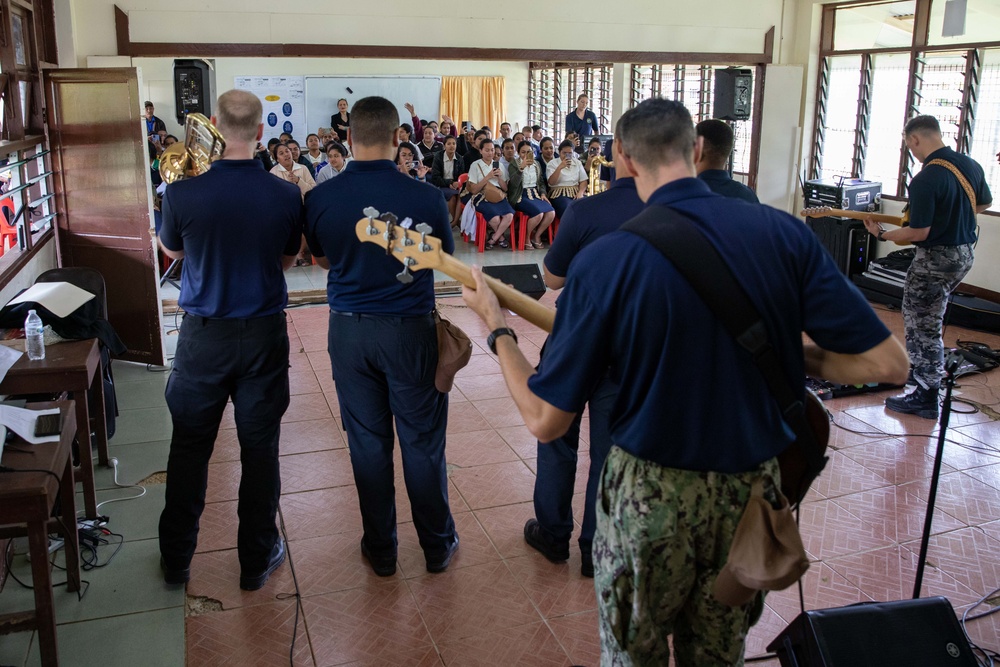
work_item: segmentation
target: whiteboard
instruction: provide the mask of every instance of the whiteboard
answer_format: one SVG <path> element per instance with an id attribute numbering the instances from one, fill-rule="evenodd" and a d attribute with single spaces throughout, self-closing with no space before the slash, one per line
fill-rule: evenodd
<path id="1" fill-rule="evenodd" d="M 411 123 L 411 116 L 403 105 L 408 102 L 414 105 L 418 118 L 439 120 L 441 76 L 391 76 L 306 76 L 305 81 L 306 122 L 310 132 L 315 132 L 320 127 L 330 127 L 331 116 L 337 112 L 337 103 L 340 98 L 347 98 L 350 111 L 357 100 L 370 96 L 385 97 L 394 103 L 400 115 L 400 123 Z"/>

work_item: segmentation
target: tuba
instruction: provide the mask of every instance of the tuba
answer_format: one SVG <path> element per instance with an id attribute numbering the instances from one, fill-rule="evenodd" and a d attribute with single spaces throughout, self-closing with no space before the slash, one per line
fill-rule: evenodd
<path id="1" fill-rule="evenodd" d="M 606 166 L 610 168 L 614 167 L 613 161 L 609 161 L 603 155 L 599 154 L 591 160 L 591 166 L 589 174 L 589 194 L 592 195 L 603 192 L 607 187 L 601 183 L 600 178 L 601 167 Z"/>
<path id="2" fill-rule="evenodd" d="M 203 114 L 191 113 L 186 116 L 184 140 L 166 148 L 160 156 L 159 168 L 162 179 L 169 184 L 176 181 L 202 174 L 209 169 L 211 162 L 221 157 L 226 145 L 225 139 L 215 126 Z"/>

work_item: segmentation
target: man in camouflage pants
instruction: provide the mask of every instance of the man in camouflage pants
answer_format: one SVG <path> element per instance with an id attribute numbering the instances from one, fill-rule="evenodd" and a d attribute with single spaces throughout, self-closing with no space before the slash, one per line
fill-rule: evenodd
<path id="1" fill-rule="evenodd" d="M 569 266 L 554 325 L 537 373 L 520 351 L 498 303 L 474 268 L 477 290 L 464 289 L 463 297 L 492 330 L 488 342 L 500 361 L 507 384 L 529 431 L 544 444 L 564 435 L 594 385 L 608 370 L 621 387 L 610 414 L 612 447 L 604 466 L 596 503 L 597 527 L 593 548 L 603 665 L 666 666 L 672 634 L 677 666 L 706 667 L 741 664 L 752 604 L 729 608 L 711 597 L 712 586 L 728 556 L 732 538 L 755 481 L 762 478 L 766 498 L 780 481 L 775 458 L 792 440 L 760 371 L 666 258 L 646 240 L 626 230 L 602 236 L 582 249 Z M 616 161 L 634 174 L 637 196 L 661 216 L 667 207 L 682 211 L 718 249 L 760 311 L 787 375 L 803 392 L 805 372 L 847 383 L 906 378 L 907 360 L 902 348 L 802 222 L 775 209 L 717 196 L 694 173 L 700 148 L 689 112 L 678 102 L 653 98 L 622 115 L 616 134 Z M 803 349 L 803 329 L 816 344 Z"/>
<path id="2" fill-rule="evenodd" d="M 909 226 L 886 231 L 870 218 L 865 220 L 866 228 L 880 240 L 915 244 L 917 248 L 906 278 L 902 307 L 904 318 L 906 344 L 916 388 L 907 395 L 885 399 L 890 410 L 936 420 L 939 413 L 938 394 L 943 372 L 942 326 L 948 299 L 972 267 L 974 244 L 976 240 L 976 214 L 987 209 L 993 200 L 981 166 L 972 159 L 944 146 L 938 120 L 931 116 L 917 116 L 908 122 L 904 131 L 907 149 L 925 166 L 912 180 L 909 187 Z"/>

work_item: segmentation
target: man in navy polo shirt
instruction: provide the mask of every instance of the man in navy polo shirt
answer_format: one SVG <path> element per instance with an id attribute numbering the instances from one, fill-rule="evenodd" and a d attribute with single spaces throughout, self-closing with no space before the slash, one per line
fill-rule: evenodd
<path id="1" fill-rule="evenodd" d="M 400 445 L 405 483 L 428 572 L 444 572 L 459 544 L 449 505 L 445 453 L 448 395 L 437 390 L 434 382 L 438 356 L 432 271 L 417 271 L 408 285 L 396 280 L 403 265 L 381 247 L 359 241 L 354 228 L 367 206 L 396 215 L 400 223 L 429 224 L 446 253 L 455 250 L 447 207 L 440 190 L 400 173 L 392 160 L 396 151 L 398 114 L 392 102 L 380 97 L 367 97 L 353 104 L 348 140 L 354 158 L 339 176 L 313 189 L 306 197 L 308 242 L 319 265 L 329 270 L 327 292 L 330 307 L 329 350 L 341 413 L 346 428 L 364 528 L 360 550 L 379 576 L 391 576 L 396 570 L 397 542 L 393 463 L 394 421 Z"/>
<path id="2" fill-rule="evenodd" d="M 709 119 L 696 124 L 696 134 L 703 140 L 701 158 L 695 166 L 698 178 L 706 183 L 713 192 L 724 196 L 737 198 L 752 203 L 759 203 L 758 197 L 749 187 L 733 179 L 728 170 L 730 156 L 734 148 L 734 134 L 732 129 L 726 122 L 716 119 Z"/>
<path id="3" fill-rule="evenodd" d="M 906 342 L 916 386 L 910 394 L 886 399 L 886 407 L 893 411 L 917 415 L 924 418 L 937 419 L 939 411 L 938 398 L 940 382 L 944 374 L 944 360 L 942 334 L 943 320 L 949 297 L 972 267 L 974 245 L 976 241 L 976 214 L 988 209 L 993 200 L 981 166 L 973 160 L 944 145 L 937 118 L 925 115 L 912 118 L 904 128 L 906 147 L 925 166 L 912 180 L 909 187 L 910 226 L 886 231 L 870 218 L 865 220 L 866 228 L 880 240 L 909 243 L 917 246 L 914 258 L 907 272 L 902 305 Z"/>
<path id="4" fill-rule="evenodd" d="M 572 506 L 581 420 L 579 412 L 564 435 L 550 442 L 538 442 L 534 504 L 535 518 L 529 519 L 524 528 L 525 541 L 555 563 L 569 558 L 569 543 L 574 528 Z M 625 222 L 641 212 L 643 205 L 636 192 L 634 179 L 626 166 L 617 170 L 618 177 L 607 191 L 578 201 L 568 208 L 560 224 L 560 230 L 544 260 L 544 281 L 550 289 L 562 289 L 572 261 L 585 247 L 602 236 L 615 231 Z M 589 446 L 590 464 L 584 504 L 584 515 L 578 544 L 581 552 L 581 571 L 584 576 L 593 577 L 592 545 L 596 524 L 595 501 L 600 472 L 611 445 L 609 422 L 611 407 L 617 395 L 618 386 L 605 374 L 587 396 L 590 423 Z M 615 150 L 619 150 L 619 142 L 610 142 Z"/>
<path id="5" fill-rule="evenodd" d="M 591 243 L 571 263 L 545 356 L 536 374 L 521 352 L 496 300 L 474 269 L 478 290 L 463 290 L 463 297 L 493 331 L 490 337 L 513 397 L 529 429 L 543 442 L 562 436 L 582 408 L 589 390 L 609 368 L 620 389 L 611 412 L 612 447 L 603 469 L 598 496 L 594 558 L 603 665 L 668 664 L 670 634 L 680 665 L 734 665 L 742 660 L 751 606 L 726 607 L 711 595 L 754 481 L 763 476 L 766 493 L 774 496 L 779 478 L 776 458 L 793 437 L 755 364 L 730 336 L 692 288 L 656 248 L 632 232 L 615 231 Z M 633 172 L 638 195 L 650 207 L 672 207 L 689 216 L 731 267 L 763 317 L 790 381 L 804 391 L 805 372 L 843 382 L 902 380 L 907 366 L 903 349 L 801 221 L 776 210 L 719 197 L 693 176 L 698 150 L 691 114 L 678 102 L 652 98 L 622 116 L 616 137 L 622 143 L 616 162 Z M 816 343 L 803 349 L 802 331 Z"/>
<path id="6" fill-rule="evenodd" d="M 165 393 L 174 426 L 167 468 L 166 503 L 159 522 L 161 562 L 167 584 L 187 583 L 206 491 L 208 464 L 226 404 L 232 398 L 242 463 L 238 510 L 239 520 L 237 547 L 241 569 L 240 588 L 258 590 L 285 558 L 284 545 L 275 524 L 280 488 L 278 448 L 281 419 L 289 403 L 289 347 L 284 310 L 288 297 L 283 271 L 293 264 L 301 241 L 303 210 L 298 187 L 269 175 L 253 154 L 263 131 L 261 102 L 255 95 L 233 89 L 219 97 L 213 122 L 226 140 L 225 153 L 205 174 L 171 184 L 164 193 L 159 243 L 170 258 L 184 260 L 178 304 L 185 312 L 172 370 Z"/>

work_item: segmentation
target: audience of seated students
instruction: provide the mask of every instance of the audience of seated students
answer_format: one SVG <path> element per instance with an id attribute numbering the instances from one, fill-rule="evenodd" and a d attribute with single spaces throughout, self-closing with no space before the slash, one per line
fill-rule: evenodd
<path id="1" fill-rule="evenodd" d="M 497 140 L 501 142 L 501 147 L 503 141 L 508 139 L 512 139 L 512 127 L 510 123 L 505 121 L 501 123 L 499 130 L 500 134 Z"/>
<path id="2" fill-rule="evenodd" d="M 298 163 L 293 160 L 293 152 L 289 146 L 278 144 L 276 151 L 277 163 L 269 172 L 280 178 L 298 186 L 303 200 L 305 196 L 316 184 L 312 176 L 310 167 Z M 307 257 L 308 250 L 304 237 L 295 261 L 295 266 L 307 265 L 311 263 L 311 257 Z"/>
<path id="3" fill-rule="evenodd" d="M 499 164 L 505 180 L 509 180 L 509 166 L 516 156 L 516 145 L 513 139 L 504 139 L 501 144 L 500 151 Z"/>
<path id="4" fill-rule="evenodd" d="M 300 145 L 296 140 L 292 139 L 285 144 L 290 150 L 292 155 L 293 161 L 304 166 L 313 174 L 313 166 L 311 161 L 305 157 L 305 156 L 301 151 Z"/>
<path id="5" fill-rule="evenodd" d="M 286 132 L 282 132 L 279 136 L 279 142 L 283 144 L 287 144 L 288 142 L 293 140 L 291 133 Z"/>
<path id="6" fill-rule="evenodd" d="M 327 160 L 327 164 L 320 169 L 315 180 L 317 185 L 333 178 L 341 173 L 346 165 L 348 154 L 347 148 L 335 141 L 328 144 L 326 150 Z"/>
<path id="7" fill-rule="evenodd" d="M 593 111 L 587 108 L 590 100 L 586 94 L 580 94 L 577 99 L 577 108 L 568 114 L 566 118 L 566 131 L 575 133 L 584 138 L 599 134 L 599 125 L 596 116 Z"/>
<path id="8" fill-rule="evenodd" d="M 258 141 L 253 157 L 261 162 L 265 170 L 270 171 L 273 167 L 275 163 L 270 147 L 272 146 L 271 142 L 273 141 L 276 146 L 278 142 L 276 138 L 269 141 L 267 148 Z"/>
<path id="9" fill-rule="evenodd" d="M 163 144 L 164 148 L 168 147 L 179 141 L 178 138 L 173 135 L 168 134 L 163 138 Z"/>
<path id="10" fill-rule="evenodd" d="M 340 142 L 343 143 L 347 141 L 347 132 L 350 125 L 350 114 L 348 111 L 348 101 L 342 98 L 337 101 L 338 112 L 331 116 L 331 127 L 332 131 Z"/>
<path id="11" fill-rule="evenodd" d="M 445 138 L 443 150 L 435 153 L 431 169 L 431 183 L 441 190 L 447 202 L 452 226 L 457 226 L 459 222 L 459 195 L 462 187 L 458 182 L 458 177 L 465 172 L 463 157 L 457 154 L 457 138 L 449 136 Z"/>
<path id="12" fill-rule="evenodd" d="M 504 235 L 512 223 L 514 211 L 505 197 L 496 203 L 491 203 L 486 200 L 484 191 L 488 183 L 506 193 L 507 185 L 498 162 L 494 162 L 496 147 L 488 137 L 480 138 L 479 151 L 481 158 L 469 166 L 469 174 L 466 188 L 472 196 L 470 202 L 486 220 L 488 229 L 494 233 L 486 239 L 485 248 L 488 250 L 499 244 L 501 248 L 508 248 L 509 244 Z"/>
<path id="13" fill-rule="evenodd" d="M 401 142 L 397 148 L 395 162 L 400 172 L 408 175 L 418 180 L 425 181 L 430 168 L 421 163 L 416 156 L 418 152 L 415 146 L 409 142 Z"/>
<path id="14" fill-rule="evenodd" d="M 548 179 L 547 164 L 556 157 L 554 140 L 549 137 L 542 137 L 539 141 L 538 149 L 536 152 L 536 156 L 539 161 L 543 175 Z"/>
<path id="15" fill-rule="evenodd" d="M 407 123 L 402 123 L 398 129 L 398 140 L 400 144 L 407 143 L 411 144 L 416 155 L 416 159 L 419 161 L 423 161 L 423 155 L 419 148 L 415 144 L 413 127 Z"/>
<path id="16" fill-rule="evenodd" d="M 523 135 L 525 140 L 530 141 L 531 136 L 533 131 L 532 126 L 528 125 L 524 125 L 520 131 Z"/>
<path id="17" fill-rule="evenodd" d="M 559 145 L 559 157 L 548 162 L 546 169 L 549 192 L 549 199 L 555 209 L 557 216 L 561 218 L 567 207 L 575 200 L 583 197 L 588 183 L 588 177 L 584 170 L 581 162 L 575 153 L 573 143 L 567 139 Z"/>
<path id="18" fill-rule="evenodd" d="M 319 135 L 314 133 L 307 135 L 306 142 L 307 152 L 302 155 L 310 164 L 311 168 L 315 174 L 318 164 L 323 161 L 324 157 L 322 149 Z"/>
<path id="19" fill-rule="evenodd" d="M 700 159 L 695 165 L 697 177 L 706 183 L 713 192 L 725 196 L 741 199 L 751 203 L 759 203 L 758 197 L 749 187 L 733 179 L 729 172 L 729 159 L 734 147 L 734 134 L 730 125 L 722 120 L 710 119 L 697 123 L 696 128 L 696 136 L 703 138 L 703 145 Z"/>
<path id="20" fill-rule="evenodd" d="M 528 238 L 525 242 L 525 247 L 540 249 L 545 247 L 542 241 L 542 234 L 553 222 L 555 215 L 554 209 L 547 198 L 547 186 L 539 163 L 535 158 L 533 148 L 529 141 L 523 141 L 517 145 L 518 158 L 513 159 L 508 169 L 509 176 L 507 198 L 515 210 L 528 216 L 526 227 Z M 504 148 L 508 147 L 505 141 Z"/>
<path id="21" fill-rule="evenodd" d="M 466 170 L 470 168 L 472 164 L 481 158 L 480 150 L 477 148 L 481 143 L 483 139 L 488 139 L 488 132 L 482 129 L 475 131 L 471 144 L 467 148 L 463 156 Z"/>
<path id="22" fill-rule="evenodd" d="M 571 131 L 567 131 L 563 140 L 572 142 L 575 151 L 580 152 L 581 144 L 581 140 L 579 135 L 575 132 Z"/>
<path id="23" fill-rule="evenodd" d="M 444 143 L 445 139 L 449 136 L 457 137 L 456 127 L 453 121 L 447 116 L 442 116 L 442 118 L 438 132 L 436 136 L 436 140 Z"/>
<path id="24" fill-rule="evenodd" d="M 433 164 L 434 155 L 444 149 L 443 144 L 435 139 L 437 133 L 434 127 L 430 125 L 423 126 L 423 139 L 417 146 L 423 154 L 423 163 L 429 167 Z"/>
<path id="25" fill-rule="evenodd" d="M 516 132 L 512 138 L 515 144 L 515 147 L 520 145 L 521 142 L 526 140 L 525 135 L 521 132 Z"/>
<path id="26" fill-rule="evenodd" d="M 278 138 L 270 138 L 267 143 L 267 151 L 269 155 L 272 166 L 277 163 L 277 159 L 275 154 L 277 146 L 282 145 L 282 141 Z"/>
<path id="27" fill-rule="evenodd" d="M 595 137 L 588 141 L 586 150 L 583 155 L 584 161 L 584 171 L 588 176 L 588 180 L 590 174 L 593 161 L 601 155 L 601 140 Z"/>

